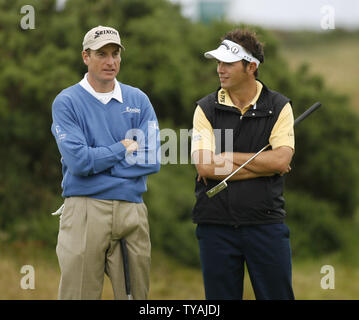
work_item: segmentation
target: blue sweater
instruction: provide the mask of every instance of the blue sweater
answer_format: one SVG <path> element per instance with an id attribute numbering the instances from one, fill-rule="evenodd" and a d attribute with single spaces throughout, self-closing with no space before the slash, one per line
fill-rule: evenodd
<path id="1" fill-rule="evenodd" d="M 153 108 L 147 96 L 139 89 L 120 83 L 122 93 L 123 103 L 113 99 L 105 105 L 87 92 L 79 83 L 63 90 L 55 99 L 52 106 L 52 113 L 53 121 L 51 130 L 56 140 L 61 156 L 63 178 L 62 185 L 64 197 L 77 196 L 86 196 L 99 199 L 122 200 L 133 202 L 142 202 L 142 193 L 146 191 L 147 175 L 159 171 L 160 167 L 160 143 L 158 122 Z M 138 151 L 127 155 L 125 147 L 120 141 L 126 138 L 136 140 L 139 146 Z"/>

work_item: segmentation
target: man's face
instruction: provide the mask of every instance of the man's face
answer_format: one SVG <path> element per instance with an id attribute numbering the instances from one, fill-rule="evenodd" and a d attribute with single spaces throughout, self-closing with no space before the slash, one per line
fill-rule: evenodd
<path id="1" fill-rule="evenodd" d="M 97 50 L 91 50 L 90 55 L 85 51 L 82 52 L 84 62 L 88 67 L 88 72 L 90 76 L 100 82 L 113 81 L 119 72 L 120 68 L 121 58 L 121 49 L 118 45 L 110 43 L 104 46 Z"/>
<path id="2" fill-rule="evenodd" d="M 250 79 L 251 75 L 249 63 L 245 68 L 241 61 L 230 63 L 223 62 L 217 60 L 217 71 L 222 88 L 227 89 L 235 89 L 239 87 Z"/>

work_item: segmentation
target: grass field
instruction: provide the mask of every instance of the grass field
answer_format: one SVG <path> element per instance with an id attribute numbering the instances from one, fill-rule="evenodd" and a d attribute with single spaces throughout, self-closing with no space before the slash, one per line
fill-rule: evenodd
<path id="1" fill-rule="evenodd" d="M 359 90 L 357 89 L 359 81 L 359 65 L 358 61 L 359 53 L 359 43 L 358 35 L 348 36 L 334 40 L 328 37 L 327 41 L 323 40 L 302 45 L 300 39 L 295 45 L 295 40 L 291 39 L 290 43 L 282 38 L 282 52 L 290 66 L 291 70 L 295 70 L 300 65 L 304 63 L 308 64 L 312 73 L 322 75 L 326 84 L 337 92 L 346 94 L 351 98 L 353 106 L 359 111 Z M 292 36 L 295 38 L 295 34 Z"/>
<path id="2" fill-rule="evenodd" d="M 49 300 L 57 299 L 57 292 L 60 274 L 56 258 L 55 251 L 32 244 L 22 244 L 18 243 L 10 246 L 1 245 L 0 274 L 0 299 L 15 300 L 29 299 L 34 300 Z M 307 261 L 293 261 L 293 285 L 296 298 L 301 300 L 344 299 L 350 300 L 359 298 L 359 288 L 356 283 L 359 278 L 359 268 L 338 263 L 338 257 L 324 257 L 324 258 Z M 152 262 L 151 279 L 149 300 L 204 300 L 204 294 L 201 271 L 195 268 L 191 268 L 180 264 L 160 252 L 155 251 L 152 255 Z M 35 272 L 35 289 L 22 289 L 20 285 L 21 278 L 25 276 L 20 272 L 22 265 L 33 265 Z M 322 265 L 333 265 L 335 272 L 335 289 L 329 289 L 325 290 L 321 288 L 321 278 L 326 275 L 320 273 Z M 114 299 L 110 282 L 106 276 L 102 298 L 106 300 Z M 245 282 L 244 299 L 249 300 L 255 299 L 250 284 L 248 275 L 246 274 Z"/>

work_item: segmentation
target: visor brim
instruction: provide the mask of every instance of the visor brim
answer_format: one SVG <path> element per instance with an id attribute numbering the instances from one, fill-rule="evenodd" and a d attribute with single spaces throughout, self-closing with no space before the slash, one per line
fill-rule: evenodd
<path id="1" fill-rule="evenodd" d="M 219 48 L 214 50 L 213 50 L 205 53 L 204 56 L 209 59 L 216 59 L 223 62 L 229 63 L 236 62 L 241 60 L 243 59 L 235 55 L 230 51 L 226 49 L 223 49 Z"/>

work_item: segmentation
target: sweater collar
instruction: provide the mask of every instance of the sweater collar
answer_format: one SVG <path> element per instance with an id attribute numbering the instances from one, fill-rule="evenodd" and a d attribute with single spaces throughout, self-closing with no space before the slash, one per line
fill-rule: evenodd
<path id="1" fill-rule="evenodd" d="M 82 87 L 97 99 L 99 100 L 99 98 L 98 94 L 90 84 L 87 79 L 88 72 L 84 76 L 84 77 L 79 83 Z M 118 81 L 115 78 L 114 80 L 114 88 L 111 99 L 112 98 L 113 98 L 117 100 L 121 103 L 123 103 L 122 93 L 121 88 Z"/>

